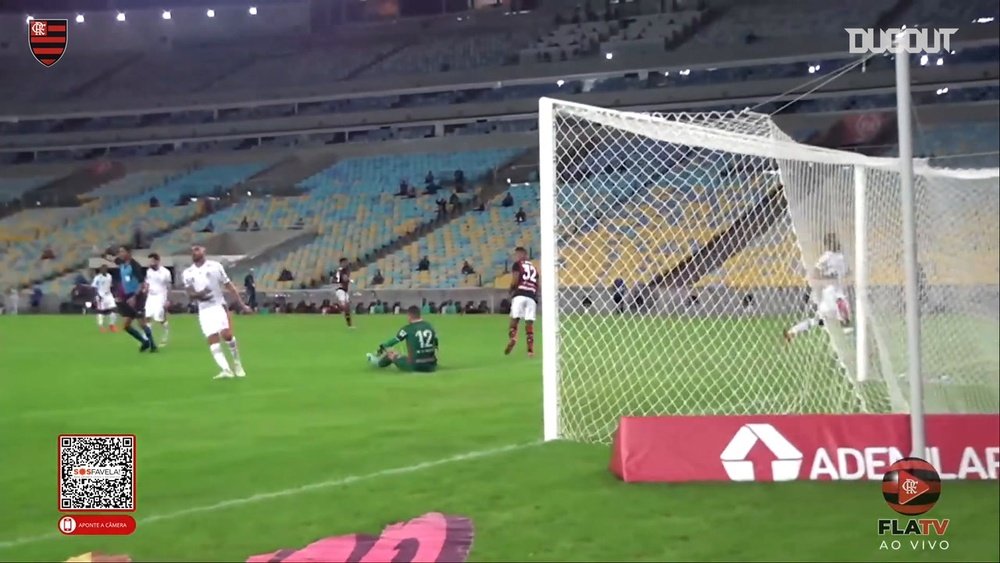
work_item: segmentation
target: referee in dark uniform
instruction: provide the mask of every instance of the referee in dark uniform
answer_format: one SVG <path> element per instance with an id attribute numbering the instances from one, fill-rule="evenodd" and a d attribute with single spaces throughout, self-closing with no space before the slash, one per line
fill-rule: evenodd
<path id="1" fill-rule="evenodd" d="M 117 305 L 119 313 L 124 319 L 124 331 L 141 343 L 140 352 L 149 351 L 153 352 L 157 351 L 151 329 L 145 319 L 144 310 L 147 289 L 145 285 L 145 270 L 131 255 L 127 247 L 119 247 L 116 263 L 119 269 L 121 289 L 121 298 Z M 136 319 L 140 324 L 141 332 L 131 325 Z"/>
<path id="2" fill-rule="evenodd" d="M 254 275 L 254 270 L 252 267 L 244 278 L 244 286 L 247 296 L 247 304 L 252 310 L 256 311 L 257 305 L 255 282 Z"/>

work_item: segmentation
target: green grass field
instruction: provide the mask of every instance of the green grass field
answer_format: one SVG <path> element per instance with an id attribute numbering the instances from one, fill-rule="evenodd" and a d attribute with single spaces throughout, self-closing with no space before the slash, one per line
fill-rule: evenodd
<path id="1" fill-rule="evenodd" d="M 500 317 L 433 317 L 441 336 L 443 369 L 432 376 L 408 376 L 369 367 L 362 356 L 403 324 L 400 316 L 357 317 L 358 330 L 346 331 L 340 317 L 276 316 L 236 319 L 248 379 L 212 381 L 216 370 L 192 316 L 174 317 L 170 345 L 158 355 L 138 355 L 134 341 L 122 334 L 99 334 L 91 317 L 0 317 L 0 561 L 61 560 L 88 551 L 130 554 L 134 560 L 235 561 L 285 547 L 297 548 L 322 537 L 357 532 L 377 534 L 384 525 L 436 510 L 473 518 L 476 534 L 470 558 L 475 561 L 550 560 L 878 560 L 909 561 L 1000 560 L 1000 494 L 997 483 L 947 483 L 932 517 L 951 519 L 948 551 L 880 551 L 875 519 L 893 516 L 882 501 L 879 484 L 861 482 L 754 484 L 625 485 L 607 472 L 608 447 L 564 442 L 541 444 L 541 359 L 502 355 L 506 321 Z M 138 438 L 138 530 L 129 537 L 62 537 L 56 530 L 56 436 L 61 433 L 135 433 Z"/>

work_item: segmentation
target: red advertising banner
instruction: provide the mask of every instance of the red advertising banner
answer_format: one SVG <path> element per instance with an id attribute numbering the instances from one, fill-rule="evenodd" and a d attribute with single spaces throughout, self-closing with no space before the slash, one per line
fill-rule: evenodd
<path id="1" fill-rule="evenodd" d="M 681 416 L 645 417 L 623 417 L 615 434 L 610 469 L 616 476 L 628 482 L 841 480 L 880 479 L 892 463 L 910 455 L 909 416 L 904 414 L 873 415 Z M 1000 471 L 1000 415 L 928 415 L 926 419 L 927 447 L 923 458 L 935 466 L 942 479 L 997 479 Z"/>

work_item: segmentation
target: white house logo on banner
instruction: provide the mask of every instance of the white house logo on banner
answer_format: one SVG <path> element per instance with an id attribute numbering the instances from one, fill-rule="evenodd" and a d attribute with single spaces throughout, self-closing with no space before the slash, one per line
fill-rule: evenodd
<path id="1" fill-rule="evenodd" d="M 720 456 L 723 466 L 729 478 L 734 481 L 754 481 L 756 476 L 754 462 L 748 459 L 750 452 L 759 440 L 777 458 L 771 462 L 772 475 L 773 481 L 790 481 L 798 478 L 803 461 L 803 454 L 770 424 L 762 423 L 758 424 L 750 423 L 742 426 L 732 438 Z"/>

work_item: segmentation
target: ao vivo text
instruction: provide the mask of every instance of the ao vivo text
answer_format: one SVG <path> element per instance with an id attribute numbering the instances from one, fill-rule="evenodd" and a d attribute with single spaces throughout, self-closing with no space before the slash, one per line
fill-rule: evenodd
<path id="1" fill-rule="evenodd" d="M 879 519 L 878 524 L 878 535 L 883 536 L 911 536 L 903 540 L 881 540 L 878 550 L 886 550 L 899 551 L 905 547 L 915 551 L 947 551 L 950 547 L 950 543 L 940 537 L 945 535 L 950 523 L 950 519 L 911 519 L 904 521 L 893 519 Z"/>

